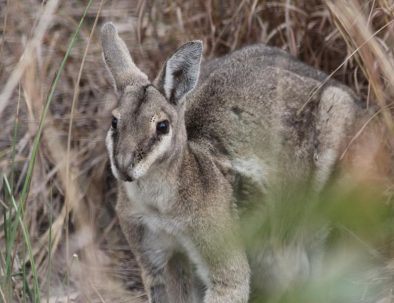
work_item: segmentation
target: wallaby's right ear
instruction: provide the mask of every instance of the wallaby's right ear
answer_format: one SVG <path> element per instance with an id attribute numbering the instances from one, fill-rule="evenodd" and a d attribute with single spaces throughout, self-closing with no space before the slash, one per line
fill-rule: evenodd
<path id="1" fill-rule="evenodd" d="M 114 25 L 110 22 L 104 24 L 101 31 L 101 37 L 104 60 L 115 81 L 116 89 L 121 91 L 128 85 L 130 85 L 139 80 L 147 80 L 147 76 L 139 70 L 137 66 L 134 63 L 131 57 L 124 41 L 120 38 Z"/>
<path id="2" fill-rule="evenodd" d="M 183 45 L 167 60 L 155 82 L 156 84 L 166 97 L 171 103 L 178 104 L 180 100 L 196 86 L 198 81 L 203 48 L 202 41 L 196 40 L 187 43 Z"/>

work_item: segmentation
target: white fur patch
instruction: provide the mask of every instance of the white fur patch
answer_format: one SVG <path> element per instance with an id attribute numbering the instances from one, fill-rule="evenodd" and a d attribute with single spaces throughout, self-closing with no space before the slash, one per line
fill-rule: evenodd
<path id="1" fill-rule="evenodd" d="M 113 154 L 113 145 L 112 134 L 112 130 L 110 129 L 107 134 L 106 139 L 105 141 L 109 157 L 110 160 L 111 170 L 113 174 L 116 179 L 120 180 L 118 171 L 114 163 Z"/>
<path id="2" fill-rule="evenodd" d="M 262 189 L 264 189 L 267 183 L 268 174 L 269 168 L 265 163 L 255 156 L 252 156 L 248 158 L 237 158 L 232 161 L 232 165 L 234 170 L 241 175 L 247 177 L 251 179 Z"/>
<path id="3" fill-rule="evenodd" d="M 189 238 L 185 236 L 181 236 L 180 241 L 183 247 L 186 251 L 189 257 L 196 267 L 199 278 L 203 281 L 205 285 L 209 287 L 210 283 L 210 276 L 209 269 L 206 263 L 201 256 L 194 244 Z"/>
<path id="4" fill-rule="evenodd" d="M 174 86 L 173 81 L 173 76 L 171 76 L 172 71 L 171 68 L 171 64 L 167 64 L 165 70 L 164 87 L 165 94 L 168 100 L 170 98 L 171 92 Z"/>

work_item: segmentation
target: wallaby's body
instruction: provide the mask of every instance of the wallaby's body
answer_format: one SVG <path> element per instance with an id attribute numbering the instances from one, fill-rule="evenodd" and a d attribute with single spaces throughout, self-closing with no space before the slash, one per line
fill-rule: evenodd
<path id="1" fill-rule="evenodd" d="M 308 180 L 316 192 L 324 186 L 340 153 L 358 110 L 350 90 L 331 81 L 310 98 L 311 92 L 323 82 L 325 75 L 295 60 L 280 50 L 260 45 L 246 48 L 222 58 L 203 63 L 200 76 L 199 71 L 202 49 L 201 42 L 190 42 L 181 47 L 166 63 L 153 84 L 134 64 L 123 41 L 119 38 L 113 24 L 106 24 L 102 31 L 103 46 L 105 60 L 113 76 L 120 95 L 119 107 L 114 110 L 112 126 L 106 140 L 113 173 L 119 180 L 119 195 L 117 210 L 122 228 L 141 267 L 145 286 L 150 302 L 198 302 L 211 303 L 248 302 L 250 275 L 249 263 L 239 233 L 237 192 L 241 183 L 247 183 L 263 194 L 270 191 L 271 185 L 294 180 Z M 300 254 L 301 263 L 309 263 L 303 250 Z M 191 264 L 195 265 L 197 277 L 193 277 Z"/>
<path id="2" fill-rule="evenodd" d="M 334 81 L 330 81 L 316 93 L 317 89 L 327 77 L 324 73 L 314 69 L 296 60 L 281 50 L 263 45 L 256 45 L 239 50 L 223 58 L 216 59 L 202 67 L 201 84 L 186 97 L 186 125 L 189 142 L 205 139 L 232 161 L 233 168 L 242 170 L 242 163 L 249 164 L 256 169 L 256 163 L 249 163 L 259 160 L 262 174 L 258 182 L 263 183 L 274 177 L 272 173 L 276 171 L 282 174 L 277 165 L 284 165 L 282 169 L 306 176 L 314 173 L 317 184 L 324 183 L 339 153 L 340 145 L 344 143 L 356 115 L 360 110 L 354 101 L 354 97 L 350 89 Z M 326 176 L 320 169 L 314 170 L 317 165 L 328 171 Z M 248 167 L 243 168 L 252 173 Z"/>

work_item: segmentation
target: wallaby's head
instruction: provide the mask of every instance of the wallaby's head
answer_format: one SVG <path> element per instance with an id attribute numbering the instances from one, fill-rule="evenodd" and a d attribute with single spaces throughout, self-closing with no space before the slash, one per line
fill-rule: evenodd
<path id="1" fill-rule="evenodd" d="M 126 181 L 130 181 L 143 177 L 155 165 L 171 158 L 186 141 L 186 137 L 184 121 L 184 108 L 183 104 L 184 98 L 197 84 L 199 73 L 202 51 L 202 41 L 189 42 L 180 47 L 165 63 L 155 80 L 151 83 L 148 78 L 134 63 L 123 40 L 119 37 L 116 29 L 113 24 L 108 23 L 103 26 L 101 34 L 104 59 L 107 66 L 114 79 L 116 89 L 119 95 L 118 107 L 113 111 L 112 124 L 108 132 L 106 140 L 112 171 L 116 178 Z"/>

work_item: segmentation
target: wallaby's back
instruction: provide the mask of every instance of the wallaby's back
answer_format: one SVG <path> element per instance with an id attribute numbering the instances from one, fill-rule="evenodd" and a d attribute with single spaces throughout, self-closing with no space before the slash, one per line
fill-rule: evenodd
<path id="1" fill-rule="evenodd" d="M 188 141 L 206 141 L 218 152 L 230 158 L 237 171 L 248 170 L 248 166 L 260 165 L 261 176 L 254 176 L 257 182 L 267 182 L 264 178 L 264 169 L 286 170 L 289 178 L 303 178 L 312 174 L 318 175 L 315 182 L 324 183 L 348 135 L 357 113 L 360 109 L 351 90 L 331 79 L 322 85 L 323 81 L 327 78 L 326 74 L 302 63 L 279 49 L 265 46 L 261 44 L 244 48 L 224 57 L 205 62 L 202 67 L 199 85 L 188 97 L 186 117 Z M 312 173 L 313 167 L 317 167 L 317 172 Z M 316 93 L 315 89 L 322 86 Z"/>

